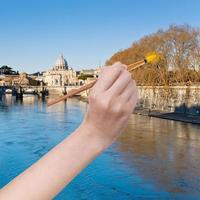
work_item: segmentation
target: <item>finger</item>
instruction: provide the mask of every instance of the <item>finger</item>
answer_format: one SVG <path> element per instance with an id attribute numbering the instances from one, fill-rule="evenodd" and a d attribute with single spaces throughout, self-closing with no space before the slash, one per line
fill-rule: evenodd
<path id="1" fill-rule="evenodd" d="M 128 102 L 131 97 L 134 93 L 136 89 L 136 84 L 134 80 L 131 80 L 127 85 L 122 94 L 120 95 L 121 99 L 123 99 L 124 102 Z"/>
<path id="2" fill-rule="evenodd" d="M 127 70 L 123 70 L 119 76 L 115 81 L 111 87 L 108 91 L 108 93 L 109 91 L 111 95 L 120 95 L 124 90 L 131 80 L 131 76 L 129 72 Z"/>
<path id="3" fill-rule="evenodd" d="M 120 65 L 120 66 L 125 68 L 123 69 L 127 69 L 127 65 L 123 64 L 120 62 L 116 62 L 111 66 L 115 67 Z"/>
<path id="4" fill-rule="evenodd" d="M 102 68 L 101 72 L 99 76 L 99 78 L 96 84 L 95 83 L 95 88 L 96 88 L 101 91 L 104 91 L 109 89 L 118 77 L 120 74 L 124 69 L 124 65 L 117 63 L 116 64 Z"/>
<path id="5" fill-rule="evenodd" d="M 138 90 L 136 86 L 134 93 L 130 96 L 130 97 L 127 103 L 127 106 L 130 108 L 131 112 L 132 112 L 135 107 L 137 103 L 138 97 Z"/>

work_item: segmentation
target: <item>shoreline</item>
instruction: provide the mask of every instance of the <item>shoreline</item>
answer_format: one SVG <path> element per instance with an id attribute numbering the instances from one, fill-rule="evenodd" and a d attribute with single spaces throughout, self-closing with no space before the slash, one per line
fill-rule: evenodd
<path id="1" fill-rule="evenodd" d="M 167 112 L 156 110 L 151 110 L 147 109 L 139 108 L 136 107 L 133 113 L 133 114 L 146 116 L 158 118 L 168 120 L 178 121 L 180 122 L 189 123 L 193 124 L 200 125 L 200 116 L 194 115 L 185 114 L 183 113 Z M 81 101 L 88 103 L 88 99 L 85 97 L 79 96 L 81 97 L 75 97 L 77 98 Z"/>
<path id="2" fill-rule="evenodd" d="M 146 116 L 158 118 L 168 120 L 178 121 L 180 122 L 189 123 L 193 124 L 200 125 L 200 116 L 191 115 L 182 113 L 168 112 L 160 111 L 158 110 L 152 111 L 148 109 L 142 109 L 136 108 L 133 113 L 134 114 Z"/>

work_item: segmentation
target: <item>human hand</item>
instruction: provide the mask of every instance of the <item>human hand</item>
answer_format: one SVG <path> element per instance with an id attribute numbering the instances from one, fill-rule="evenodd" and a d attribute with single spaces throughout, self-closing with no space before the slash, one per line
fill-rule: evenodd
<path id="1" fill-rule="evenodd" d="M 127 66 L 120 63 L 115 63 L 114 65 L 107 67 L 103 67 L 100 73 L 99 79 L 90 92 L 89 99 L 89 104 L 85 119 L 82 125 L 86 128 L 90 130 L 91 137 L 96 137 L 105 148 L 110 145 L 115 138 L 119 135 L 126 126 L 129 118 L 132 113 L 137 101 L 138 94 L 135 82 L 131 77 L 131 74 L 127 70 Z"/>

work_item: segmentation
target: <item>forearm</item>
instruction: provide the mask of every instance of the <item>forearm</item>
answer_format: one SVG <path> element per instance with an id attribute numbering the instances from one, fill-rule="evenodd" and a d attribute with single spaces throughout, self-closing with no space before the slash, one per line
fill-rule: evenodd
<path id="1" fill-rule="evenodd" d="M 0 191 L 0 199 L 21 199 L 38 199 L 51 199 L 66 185 L 104 149 L 103 145 L 93 136 L 96 134 L 92 134 L 93 130 L 89 129 L 87 130 L 85 126 L 81 126 L 81 127 L 54 148 L 47 154 L 41 159 L 16 178 L 10 183 L 6 186 Z"/>

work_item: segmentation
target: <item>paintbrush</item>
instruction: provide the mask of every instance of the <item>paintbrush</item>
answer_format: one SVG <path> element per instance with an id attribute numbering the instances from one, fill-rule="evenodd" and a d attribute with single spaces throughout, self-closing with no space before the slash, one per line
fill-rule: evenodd
<path id="1" fill-rule="evenodd" d="M 61 101 L 66 100 L 66 99 L 74 96 L 75 95 L 80 93 L 93 87 L 94 85 L 97 81 L 97 80 L 94 81 L 81 87 L 77 89 L 73 89 L 67 93 L 67 94 L 57 99 L 53 100 L 47 103 L 49 104 L 46 105 L 50 106 L 55 104 Z M 129 65 L 128 66 L 127 70 L 130 72 L 131 72 L 136 69 L 146 64 L 147 63 L 152 63 L 156 62 L 159 58 L 160 56 L 155 52 L 153 52 L 149 54 L 145 57 L 145 59 L 139 61 Z"/>

